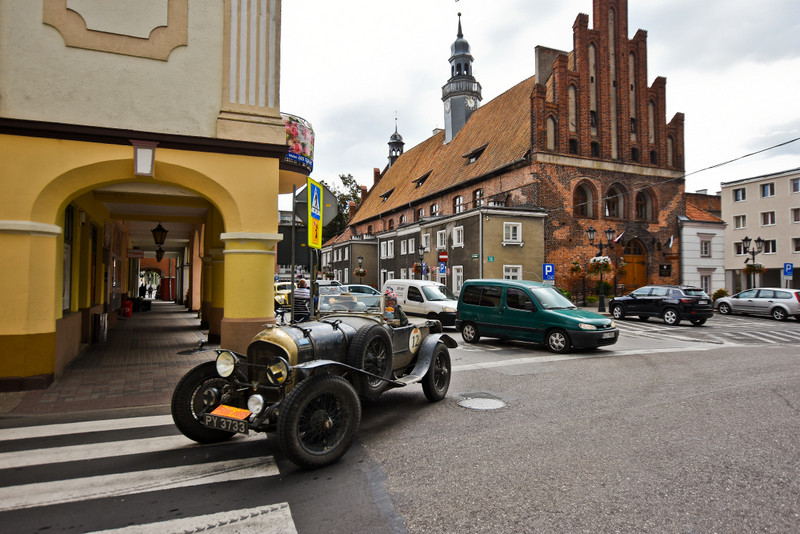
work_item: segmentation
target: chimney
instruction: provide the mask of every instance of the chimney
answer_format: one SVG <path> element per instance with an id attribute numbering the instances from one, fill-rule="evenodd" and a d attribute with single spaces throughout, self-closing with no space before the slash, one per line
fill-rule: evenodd
<path id="1" fill-rule="evenodd" d="M 368 195 L 368 191 L 366 186 L 361 184 L 360 189 L 361 193 L 360 194 L 361 204 L 363 204 L 366 199 Z"/>
<path id="2" fill-rule="evenodd" d="M 352 219 L 356 211 L 356 203 L 353 201 L 349 201 L 348 206 L 349 210 L 348 219 Z"/>
<path id="3" fill-rule="evenodd" d="M 380 179 L 381 175 L 380 170 L 379 168 L 374 168 L 373 171 L 373 181 L 374 185 L 377 184 Z"/>

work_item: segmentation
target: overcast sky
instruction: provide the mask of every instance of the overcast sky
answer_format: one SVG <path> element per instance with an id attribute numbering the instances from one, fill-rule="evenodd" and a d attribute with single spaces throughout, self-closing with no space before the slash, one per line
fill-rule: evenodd
<path id="1" fill-rule="evenodd" d="M 313 178 L 340 188 L 339 174 L 352 174 L 359 183 L 372 186 L 372 168 L 384 168 L 388 161 L 388 142 L 396 124 L 408 150 L 432 135 L 433 129 L 444 127 L 441 88 L 448 80 L 450 47 L 457 34 L 458 12 L 462 12 L 462 29 L 471 47 L 475 79 L 481 84 L 484 104 L 534 73 L 534 47 L 540 45 L 567 51 L 572 49 L 572 26 L 578 13 L 590 14 L 589 28 L 594 28 L 592 0 L 341 0 L 287 0 L 282 6 L 281 110 L 307 119 L 316 131 Z M 667 78 L 667 121 L 680 111 L 685 114 L 686 191 L 718 192 L 722 182 L 800 167 L 800 140 L 711 170 L 705 169 L 800 137 L 800 0 L 629 0 L 628 38 L 641 28 L 648 32 L 648 86 L 658 75 Z"/>

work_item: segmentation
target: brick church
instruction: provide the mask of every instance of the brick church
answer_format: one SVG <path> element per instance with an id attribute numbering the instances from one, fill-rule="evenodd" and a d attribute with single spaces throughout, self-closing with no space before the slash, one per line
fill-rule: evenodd
<path id="1" fill-rule="evenodd" d="M 492 100 L 482 104 L 481 86 L 473 72 L 473 57 L 459 18 L 457 36 L 451 47 L 449 78 L 442 89 L 445 128 L 411 149 L 404 151 L 402 138 L 396 130 L 390 140 L 389 165 L 381 172 L 376 169 L 374 185 L 364 195 L 347 231 L 328 247 L 375 241 L 374 273 L 405 272 L 418 258 L 416 252 L 407 258 L 388 257 L 381 243 L 417 234 L 416 243 L 425 244 L 425 261 L 437 262 L 433 242 L 424 237 L 456 226 L 443 223 L 476 214 L 481 222 L 530 211 L 541 217 L 500 231 L 504 246 L 488 260 L 484 252 L 480 225 L 466 235 L 464 248 L 471 253 L 459 272 L 461 277 L 502 276 L 514 271 L 492 271 L 487 261 L 523 266 L 518 276 L 528 279 L 541 279 L 541 262 L 555 264 L 556 286 L 572 290 L 594 256 L 607 256 L 611 265 L 605 279 L 621 292 L 649 283 L 676 283 L 680 280 L 678 216 L 685 215 L 683 113 L 666 119 L 666 78 L 658 77 L 648 86 L 647 31 L 639 30 L 629 39 L 627 0 L 593 0 L 592 28 L 588 14 L 578 14 L 573 25 L 573 50 L 562 51 L 540 46 L 535 47 L 535 73 Z M 458 290 L 461 282 L 451 279 L 450 265 L 440 274 L 440 280 Z M 445 252 L 457 237 L 446 234 Z M 596 236 L 592 243 L 586 233 L 593 228 Z"/>

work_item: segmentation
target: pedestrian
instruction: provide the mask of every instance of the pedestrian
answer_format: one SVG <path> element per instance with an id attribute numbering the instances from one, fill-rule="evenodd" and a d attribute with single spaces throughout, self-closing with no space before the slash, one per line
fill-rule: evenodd
<path id="1" fill-rule="evenodd" d="M 149 286 L 148 291 L 148 297 L 151 298 L 153 297 L 153 293 L 154 289 L 153 286 Z"/>
<path id="2" fill-rule="evenodd" d="M 309 319 L 310 316 L 309 303 L 311 295 L 305 279 L 300 279 L 297 284 L 297 286 L 294 290 L 293 315 L 294 315 L 295 322 L 301 322 Z"/>
<path id="3" fill-rule="evenodd" d="M 397 302 L 397 295 L 391 287 L 388 286 L 384 294 L 384 319 L 392 325 L 406 326 L 409 323 L 406 315 L 402 310 L 401 306 Z"/>
<path id="4" fill-rule="evenodd" d="M 147 288 L 145 284 L 142 284 L 139 288 L 139 298 L 144 298 L 146 294 Z"/>

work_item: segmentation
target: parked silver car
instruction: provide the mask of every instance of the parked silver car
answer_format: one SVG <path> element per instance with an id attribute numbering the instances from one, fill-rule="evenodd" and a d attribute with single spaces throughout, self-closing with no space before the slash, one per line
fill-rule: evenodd
<path id="1" fill-rule="evenodd" d="M 785 288 L 754 288 L 726 297 L 719 298 L 715 303 L 715 307 L 723 314 L 737 313 L 759 315 L 770 315 L 773 319 L 781 321 L 785 320 L 791 315 L 800 321 L 800 290 Z"/>

